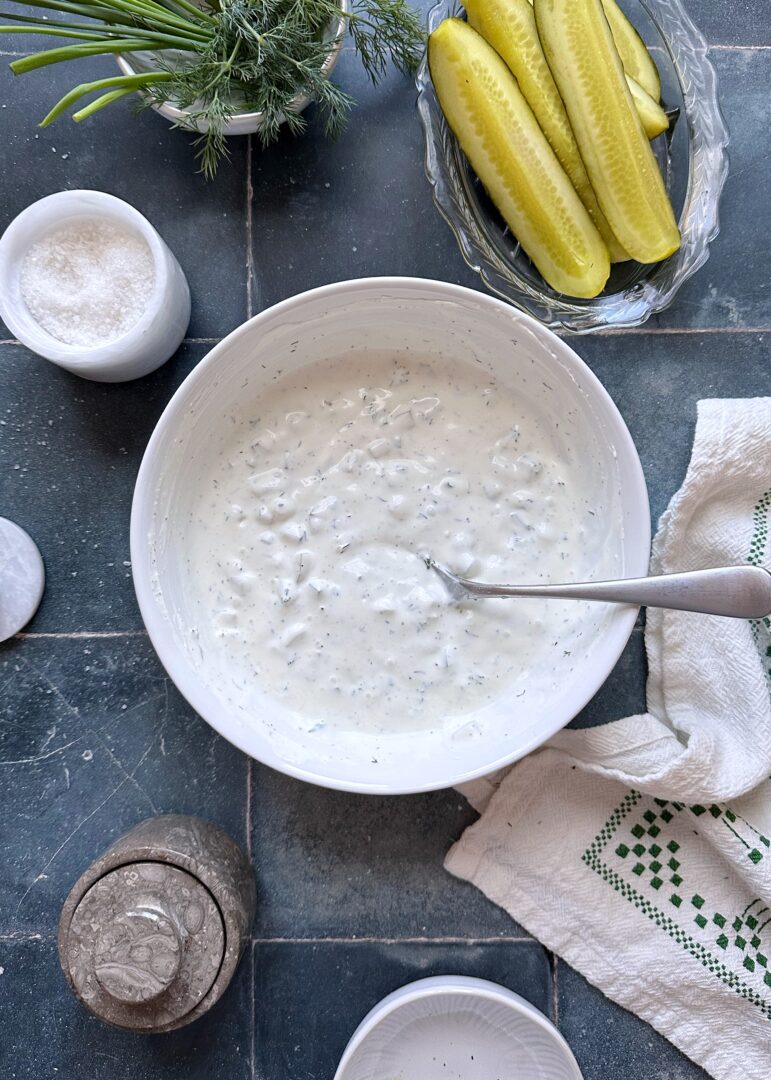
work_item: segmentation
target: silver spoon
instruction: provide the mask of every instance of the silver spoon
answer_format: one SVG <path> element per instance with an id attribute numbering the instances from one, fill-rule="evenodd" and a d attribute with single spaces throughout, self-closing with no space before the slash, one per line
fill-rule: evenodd
<path id="1" fill-rule="evenodd" d="M 526 586 L 489 584 L 459 577 L 430 557 L 423 557 L 427 567 L 439 575 L 452 598 L 456 600 L 487 597 L 532 597 L 588 600 L 691 611 L 735 618 L 758 619 L 771 615 L 771 573 L 762 567 L 747 565 L 714 568 L 666 575 L 596 582 Z"/>

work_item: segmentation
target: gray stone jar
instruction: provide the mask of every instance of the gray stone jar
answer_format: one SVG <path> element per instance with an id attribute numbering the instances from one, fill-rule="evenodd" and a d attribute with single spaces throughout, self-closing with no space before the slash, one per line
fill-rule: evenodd
<path id="1" fill-rule="evenodd" d="M 252 868 L 243 850 L 217 826 L 194 817 L 168 815 L 145 820 L 114 843 L 78 880 L 65 902 L 60 919 L 58 939 L 61 967 L 75 995 L 97 1016 L 115 1026 L 141 1032 L 156 1033 L 172 1031 L 200 1017 L 222 996 L 232 977 L 247 942 L 255 910 L 255 883 Z"/>

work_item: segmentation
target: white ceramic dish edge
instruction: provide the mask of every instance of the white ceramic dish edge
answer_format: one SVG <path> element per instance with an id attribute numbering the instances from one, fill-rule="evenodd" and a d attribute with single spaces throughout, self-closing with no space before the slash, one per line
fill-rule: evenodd
<path id="1" fill-rule="evenodd" d="M 625 573 L 636 577 L 647 571 L 650 540 L 650 517 L 644 477 L 634 443 L 614 403 L 598 379 L 568 345 L 534 319 L 513 309 L 501 300 L 455 285 L 420 278 L 367 278 L 327 285 L 290 298 L 249 319 L 209 352 L 179 388 L 164 411 L 150 439 L 137 477 L 131 519 L 131 554 L 134 583 L 140 610 L 154 647 L 175 684 L 197 712 L 222 735 L 247 754 L 290 776 L 334 789 L 377 794 L 402 794 L 453 787 L 511 764 L 542 744 L 560 729 L 594 696 L 616 663 L 631 634 L 637 615 L 637 608 L 618 608 L 603 642 L 602 656 L 593 656 L 592 669 L 573 700 L 569 714 L 557 711 L 539 723 L 538 731 L 512 751 L 473 769 L 461 765 L 441 777 L 418 783 L 369 780 L 327 775 L 309 766 L 288 761 L 253 731 L 246 731 L 230 718 L 229 712 L 191 668 L 189 659 L 174 640 L 173 630 L 154 593 L 153 558 L 148 539 L 152 534 L 155 500 L 161 461 L 171 433 L 224 355 L 242 339 L 254 334 L 258 326 L 264 336 L 273 326 L 300 321 L 304 304 L 324 301 L 328 307 L 348 296 L 402 290 L 445 301 L 490 306 L 539 340 L 548 342 L 555 354 L 599 406 L 603 416 L 612 425 L 615 451 L 627 470 L 627 490 L 623 504 L 626 538 L 624 543 Z M 634 525 L 634 535 L 629 534 L 629 524 Z"/>
<path id="2" fill-rule="evenodd" d="M 540 1037 L 550 1041 L 563 1057 L 566 1071 L 564 1080 L 582 1080 L 582 1075 L 574 1056 L 566 1040 L 548 1018 L 529 1002 L 511 990 L 489 981 L 471 977 L 450 975 L 430 977 L 413 982 L 402 987 L 387 996 L 374 1006 L 359 1024 L 351 1037 L 338 1066 L 333 1080 L 348 1080 L 346 1073 L 356 1054 L 380 1023 L 399 1009 L 406 1008 L 414 1002 L 437 995 L 462 995 L 478 997 L 483 1001 L 504 1005 L 531 1021 L 538 1028 Z"/>

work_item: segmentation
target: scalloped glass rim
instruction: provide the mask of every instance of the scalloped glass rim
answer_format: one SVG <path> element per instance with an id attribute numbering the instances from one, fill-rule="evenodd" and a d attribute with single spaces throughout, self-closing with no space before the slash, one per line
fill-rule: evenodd
<path id="1" fill-rule="evenodd" d="M 457 162 L 459 151 L 437 102 L 425 56 L 416 77 L 418 92 L 417 108 L 425 136 L 425 172 L 432 186 L 435 204 L 453 231 L 466 263 L 479 274 L 489 290 L 549 326 L 582 333 L 641 325 L 653 314 L 669 307 L 681 285 L 699 269 L 709 257 L 709 245 L 719 232 L 718 202 L 728 173 L 728 130 L 719 105 L 715 70 L 707 55 L 708 44 L 678 0 L 634 0 L 658 29 L 682 97 L 684 115 L 678 122 L 686 125 L 688 161 L 687 185 L 679 223 L 683 240 L 679 251 L 661 263 L 640 270 L 640 277 L 625 289 L 590 300 L 573 299 L 557 293 L 542 281 L 534 283 L 532 270 L 525 275 L 524 266 L 504 257 L 484 221 L 471 208 L 467 179 Z M 443 19 L 463 12 L 459 0 L 441 0 L 428 13 L 429 32 Z"/>

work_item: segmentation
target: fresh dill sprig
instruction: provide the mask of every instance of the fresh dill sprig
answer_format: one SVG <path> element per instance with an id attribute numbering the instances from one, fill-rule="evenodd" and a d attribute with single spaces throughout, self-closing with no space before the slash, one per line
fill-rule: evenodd
<path id="1" fill-rule="evenodd" d="M 69 39 L 68 45 L 36 53 L 10 64 L 16 74 L 69 59 L 106 53 L 143 53 L 144 62 L 136 73 L 80 84 L 62 98 L 42 121 L 44 127 L 86 94 L 99 92 L 101 96 L 73 114 L 77 121 L 130 92 L 141 90 L 146 105 L 171 102 L 187 113 L 179 127 L 197 126 L 203 133 L 195 140 L 202 171 L 210 178 L 228 153 L 225 128 L 236 113 L 255 112 L 263 114 L 258 136 L 265 145 L 275 140 L 283 123 L 296 135 L 304 130 L 307 122 L 299 110 L 300 99 L 315 99 L 328 135 L 337 135 L 355 101 L 327 77 L 331 57 L 347 28 L 369 76 L 375 84 L 384 74 L 390 60 L 403 73 L 415 71 L 423 50 L 424 34 L 420 18 L 403 0 L 353 0 L 350 12 L 343 12 L 337 0 L 208 0 L 208 10 L 202 10 L 188 0 L 20 0 L 23 5 L 61 12 L 63 18 L 53 21 L 42 15 L 4 14 L 17 25 L 0 26 L 0 32 L 38 32 Z"/>
<path id="2" fill-rule="evenodd" d="M 377 83 L 385 73 L 389 58 L 403 74 L 412 74 L 417 69 L 422 55 L 424 40 L 424 31 L 419 15 L 408 6 L 405 0 L 357 0 L 348 21 L 355 47 L 373 83 Z"/>
<path id="3" fill-rule="evenodd" d="M 153 102 L 171 101 L 189 112 L 190 118 L 206 124 L 208 130 L 198 141 L 203 171 L 210 176 L 223 151 L 223 127 L 236 112 L 257 112 L 263 114 L 259 135 L 265 145 L 275 140 L 284 121 L 294 134 L 304 130 L 306 122 L 296 107 L 296 98 L 307 97 L 316 99 L 328 133 L 335 134 L 340 130 L 353 100 L 325 77 L 325 66 L 337 44 L 336 33 L 324 33 L 341 19 L 340 7 L 331 0 L 265 0 L 257 5 L 251 0 L 230 0 L 221 9 L 209 43 L 190 62 L 170 68 L 174 78 L 151 88 L 148 95 Z"/>

